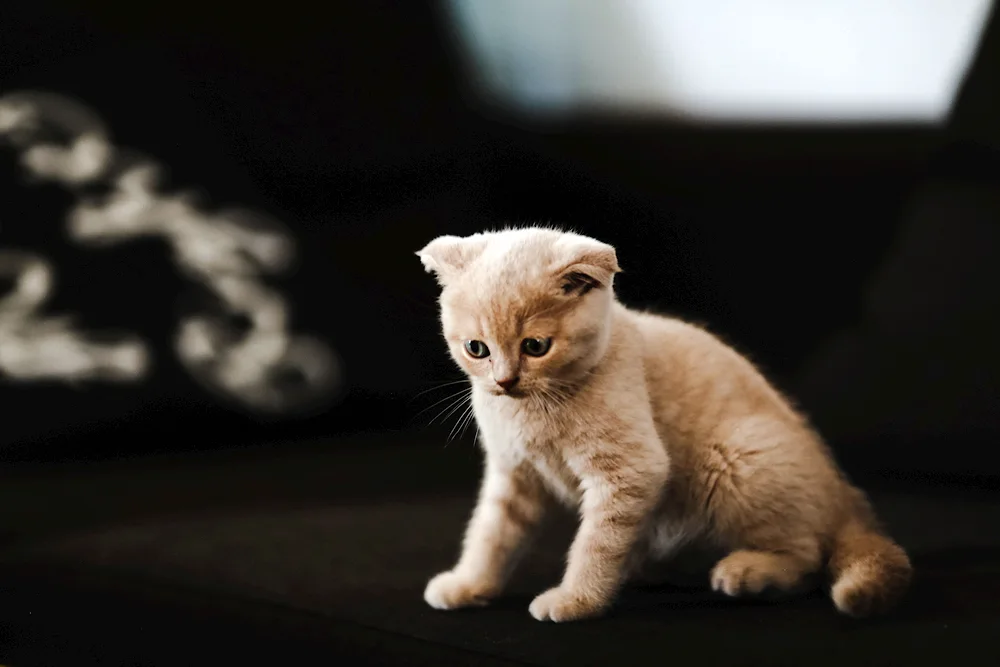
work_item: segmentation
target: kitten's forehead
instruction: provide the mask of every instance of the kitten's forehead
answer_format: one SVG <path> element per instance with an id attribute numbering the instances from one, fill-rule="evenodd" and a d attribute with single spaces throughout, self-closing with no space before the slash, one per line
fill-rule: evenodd
<path id="1" fill-rule="evenodd" d="M 530 320 L 536 320 L 547 315 L 556 315 L 555 309 L 560 305 L 551 292 L 538 283 L 522 278 L 516 281 L 504 280 L 498 276 L 486 281 L 467 281 L 456 289 L 450 290 L 444 304 L 453 322 L 460 323 L 466 328 L 471 328 L 500 337 L 518 334 L 523 326 Z"/>
<path id="2" fill-rule="evenodd" d="M 541 228 L 529 228 L 507 230 L 485 234 L 486 246 L 475 264 L 476 272 L 482 281 L 496 283 L 498 287 L 505 285 L 531 283 L 539 278 L 559 260 L 560 243 L 568 234 L 554 230 Z"/>
<path id="3" fill-rule="evenodd" d="M 553 298 L 550 271 L 559 258 L 557 243 L 563 233 L 544 229 L 520 229 L 484 234 L 487 239 L 486 247 L 462 280 L 446 292 L 444 304 L 449 310 L 452 322 L 501 338 L 518 335 L 526 321 L 552 310 L 559 303 Z"/>
<path id="4" fill-rule="evenodd" d="M 450 324 L 471 334 L 474 330 L 484 335 L 490 334 L 500 338 L 520 335 L 521 329 L 557 326 L 555 322 L 572 303 L 561 297 L 557 287 L 557 271 L 578 255 L 581 243 L 599 243 L 573 233 L 538 227 L 531 227 L 483 233 L 472 237 L 482 244 L 481 249 L 457 280 L 449 284 L 442 294 L 443 315 Z"/>

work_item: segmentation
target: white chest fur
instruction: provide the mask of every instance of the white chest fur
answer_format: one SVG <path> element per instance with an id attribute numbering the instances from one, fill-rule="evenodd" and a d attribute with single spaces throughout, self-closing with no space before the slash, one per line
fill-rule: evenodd
<path id="1" fill-rule="evenodd" d="M 566 451 L 561 440 L 564 436 L 553 419 L 539 416 L 515 403 L 516 399 L 474 395 L 473 402 L 484 446 L 489 456 L 494 456 L 512 466 L 528 464 L 535 470 L 553 496 L 568 506 L 574 506 L 579 502 L 580 494 L 578 481 L 567 466 L 561 452 Z"/>

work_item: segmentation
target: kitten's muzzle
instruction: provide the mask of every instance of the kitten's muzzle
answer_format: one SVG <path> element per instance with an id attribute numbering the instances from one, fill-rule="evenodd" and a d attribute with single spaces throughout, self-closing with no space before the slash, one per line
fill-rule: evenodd
<path id="1" fill-rule="evenodd" d="M 511 376 L 513 377 L 495 380 L 497 386 L 501 388 L 506 393 L 510 393 L 516 386 L 520 380 L 519 376 Z"/>

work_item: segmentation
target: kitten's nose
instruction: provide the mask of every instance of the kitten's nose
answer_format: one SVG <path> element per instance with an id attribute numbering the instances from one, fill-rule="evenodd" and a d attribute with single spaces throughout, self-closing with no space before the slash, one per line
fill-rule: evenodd
<path id="1" fill-rule="evenodd" d="M 512 377 L 500 380 L 496 380 L 496 384 L 500 386 L 504 391 L 510 391 L 519 381 L 519 377 L 517 376 Z"/>

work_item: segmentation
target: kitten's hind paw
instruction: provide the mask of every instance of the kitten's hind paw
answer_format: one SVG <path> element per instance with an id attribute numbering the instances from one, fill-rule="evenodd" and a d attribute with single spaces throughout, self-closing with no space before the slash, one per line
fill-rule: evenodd
<path id="1" fill-rule="evenodd" d="M 496 594 L 495 588 L 487 585 L 463 573 L 455 571 L 448 571 L 440 574 L 431 579 L 425 588 L 424 599 L 431 607 L 440 610 L 447 610 L 479 606 L 485 606 Z"/>
<path id="2" fill-rule="evenodd" d="M 801 561 L 784 554 L 761 551 L 739 550 L 733 552 L 721 560 L 713 569 L 711 575 L 711 585 L 713 590 L 734 597 L 738 596 L 797 592 L 805 584 L 806 576 L 804 565 Z"/>

